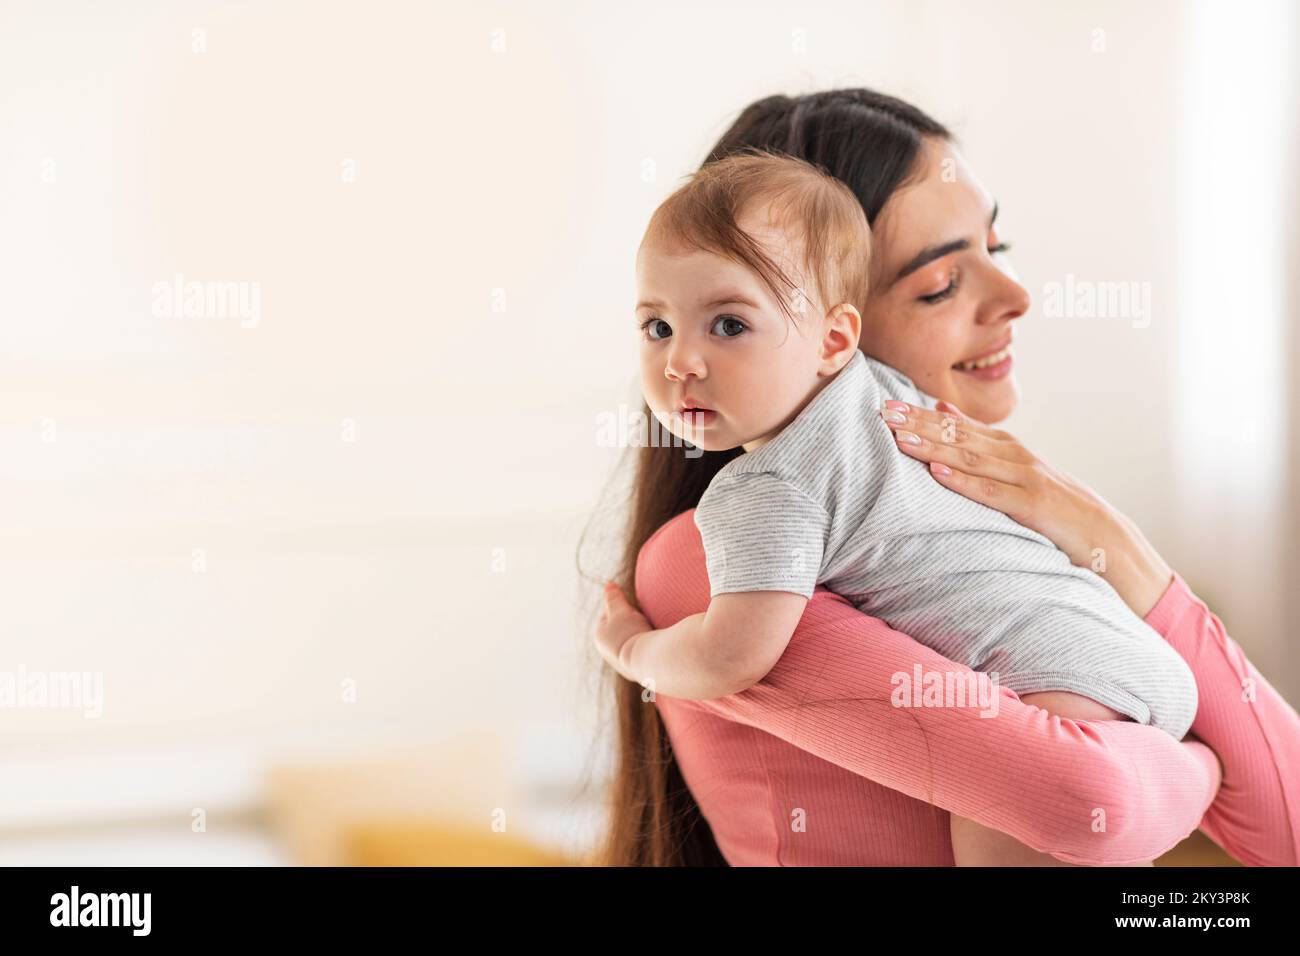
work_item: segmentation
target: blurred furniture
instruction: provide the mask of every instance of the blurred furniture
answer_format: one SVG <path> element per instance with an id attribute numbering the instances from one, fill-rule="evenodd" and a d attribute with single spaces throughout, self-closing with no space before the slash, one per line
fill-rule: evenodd
<path id="1" fill-rule="evenodd" d="M 267 779 L 267 799 L 271 826 L 296 864 L 315 866 L 579 866 L 580 860 L 545 846 L 527 835 L 531 812 L 527 802 L 515 789 L 499 739 L 485 732 L 425 751 L 374 757 L 287 764 L 273 768 Z"/>

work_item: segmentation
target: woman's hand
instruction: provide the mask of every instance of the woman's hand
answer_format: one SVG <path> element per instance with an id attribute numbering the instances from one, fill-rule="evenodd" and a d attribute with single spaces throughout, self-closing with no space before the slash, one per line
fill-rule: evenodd
<path id="1" fill-rule="evenodd" d="M 633 608 L 619 586 L 613 582 L 606 582 L 603 593 L 604 607 L 596 629 L 595 644 L 603 659 L 621 675 L 629 680 L 637 681 L 627 666 L 626 646 L 636 635 L 653 630 L 653 626 L 642 614 Z"/>
<path id="2" fill-rule="evenodd" d="M 932 477 L 945 487 L 1010 516 L 1020 524 L 1045 536 L 1069 557 L 1072 564 L 1095 571 L 1115 589 L 1135 613 L 1144 618 L 1167 589 L 1173 573 L 1133 523 L 1088 487 L 1036 457 L 1011 434 L 970 419 L 949 403 L 940 401 L 934 411 L 890 399 L 879 413 L 893 431 L 900 451 L 929 464 Z"/>

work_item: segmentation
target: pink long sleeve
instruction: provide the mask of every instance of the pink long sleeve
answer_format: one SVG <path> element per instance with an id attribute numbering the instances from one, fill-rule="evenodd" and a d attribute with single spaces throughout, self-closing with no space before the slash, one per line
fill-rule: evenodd
<path id="1" fill-rule="evenodd" d="M 1028 846 L 1066 862 L 1089 865 L 1119 865 L 1153 859 L 1196 830 L 1219 785 L 1219 765 L 1212 751 L 1198 742 L 1176 742 L 1162 730 L 1126 721 L 1076 722 L 1022 703 L 1012 691 L 1000 687 L 997 716 L 984 717 L 973 707 L 896 707 L 891 704 L 894 674 L 911 674 L 918 663 L 925 671 L 970 672 L 824 589 L 817 590 L 779 664 L 758 684 L 741 694 L 696 704 L 720 716 L 766 732 L 816 756 L 897 791 L 1007 833 Z M 642 548 L 637 565 L 636 592 L 641 608 L 655 627 L 665 627 L 708 606 L 709 586 L 702 544 L 690 510 L 665 523 Z"/>
<path id="2" fill-rule="evenodd" d="M 1198 689 L 1198 711 L 1190 732 L 1211 747 L 1223 764 L 1222 785 L 1200 828 L 1228 853 L 1247 865 L 1294 866 L 1300 861 L 1300 716 L 1252 666 L 1238 645 L 1226 633 L 1220 620 L 1192 592 L 1176 572 L 1170 585 L 1146 619 L 1184 657 L 1195 675 Z"/>

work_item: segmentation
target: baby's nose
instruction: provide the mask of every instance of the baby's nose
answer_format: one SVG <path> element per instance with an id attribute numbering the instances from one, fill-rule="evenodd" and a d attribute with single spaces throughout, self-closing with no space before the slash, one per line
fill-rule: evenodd
<path id="1" fill-rule="evenodd" d="M 684 351 L 671 353 L 665 367 L 666 378 L 677 380 L 681 380 L 690 376 L 703 377 L 704 369 L 704 364 L 698 353 Z"/>

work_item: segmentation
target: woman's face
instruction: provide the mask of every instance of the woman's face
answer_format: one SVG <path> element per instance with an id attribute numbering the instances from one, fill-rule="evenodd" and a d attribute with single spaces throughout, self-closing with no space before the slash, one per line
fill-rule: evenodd
<path id="1" fill-rule="evenodd" d="M 921 390 L 958 406 L 964 413 L 982 422 L 997 422 L 1008 416 L 1020 399 L 1010 348 L 1016 320 L 1030 308 L 1029 293 L 1017 282 L 994 225 L 995 202 L 950 143 L 928 138 L 921 154 L 919 176 L 895 192 L 884 206 L 873 228 L 872 290 L 863 313 L 861 350 L 905 373 Z M 991 357 L 995 363 L 979 369 L 972 362 Z"/>

